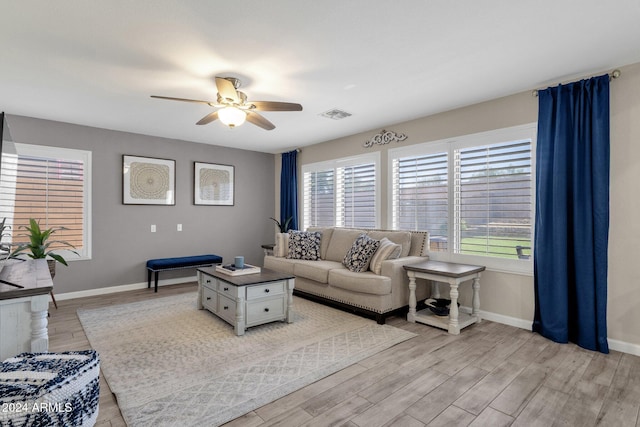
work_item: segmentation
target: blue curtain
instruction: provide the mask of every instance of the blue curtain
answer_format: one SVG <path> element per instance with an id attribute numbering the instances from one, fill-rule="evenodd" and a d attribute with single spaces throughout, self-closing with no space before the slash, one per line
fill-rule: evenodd
<path id="1" fill-rule="evenodd" d="M 298 206 L 297 197 L 298 193 L 297 176 L 297 150 L 282 153 L 282 161 L 280 187 L 280 221 L 283 225 L 288 218 L 292 218 L 288 229 L 298 230 Z"/>
<path id="2" fill-rule="evenodd" d="M 539 108 L 536 167 L 536 203 L 534 265 L 535 310 L 533 330 L 554 341 L 564 343 L 571 341 L 586 349 L 608 353 L 606 318 L 607 290 L 607 272 L 609 213 L 609 151 L 610 129 L 609 96 L 609 75 L 589 79 L 539 91 Z"/>

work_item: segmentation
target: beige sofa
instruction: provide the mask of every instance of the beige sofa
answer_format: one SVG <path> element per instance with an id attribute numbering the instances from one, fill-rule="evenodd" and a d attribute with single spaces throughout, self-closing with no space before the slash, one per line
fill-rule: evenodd
<path id="1" fill-rule="evenodd" d="M 427 231 L 393 231 L 353 229 L 331 227 L 329 228 L 309 228 L 308 231 L 320 231 L 322 235 L 320 246 L 320 260 L 310 260 L 290 259 L 285 256 L 278 256 L 279 248 L 275 248 L 274 255 L 265 255 L 264 267 L 270 269 L 296 275 L 294 294 L 374 318 L 380 324 L 384 324 L 387 316 L 407 310 L 409 300 L 408 277 L 403 266 L 423 261 L 428 258 L 429 238 Z M 382 261 L 379 275 L 369 270 L 362 272 L 352 272 L 343 265 L 342 261 L 356 239 L 363 233 L 377 241 L 384 237 L 401 246 L 399 258 Z M 428 293 L 427 287 L 421 286 L 416 289 L 418 300 L 426 298 Z"/>

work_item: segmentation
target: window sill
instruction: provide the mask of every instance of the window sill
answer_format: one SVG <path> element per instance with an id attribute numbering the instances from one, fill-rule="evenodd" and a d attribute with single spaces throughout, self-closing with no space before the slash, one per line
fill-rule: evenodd
<path id="1" fill-rule="evenodd" d="M 533 260 L 508 259 L 492 257 L 473 256 L 469 255 L 452 254 L 443 252 L 429 252 L 429 258 L 438 261 L 475 265 L 481 265 L 486 267 L 488 271 L 527 276 L 533 276 Z"/>

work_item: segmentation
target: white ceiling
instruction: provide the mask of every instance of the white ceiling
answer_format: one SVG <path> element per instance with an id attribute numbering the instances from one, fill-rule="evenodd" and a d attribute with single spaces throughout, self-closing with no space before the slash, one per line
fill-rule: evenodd
<path id="1" fill-rule="evenodd" d="M 612 70 L 623 65 L 640 62 L 640 2 L 636 0 L 404 0 L 318 0 L 221 1 L 203 0 L 54 0 L 4 1 L 0 5 L 0 110 L 15 114 L 137 133 L 274 153 L 370 130 L 499 97 Z M 199 127 L 194 124 L 212 110 L 207 105 L 151 99 L 152 95 L 216 100 L 215 76 L 239 76 L 249 100 L 300 102 L 303 112 L 264 112 L 277 128 L 269 132 L 248 123 L 231 131 L 218 122 Z M 320 114 L 336 107 L 353 115 L 340 121 L 323 118 Z"/>

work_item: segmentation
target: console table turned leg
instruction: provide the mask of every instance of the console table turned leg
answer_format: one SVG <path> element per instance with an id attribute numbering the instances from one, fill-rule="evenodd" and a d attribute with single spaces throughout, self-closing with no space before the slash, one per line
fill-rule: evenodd
<path id="1" fill-rule="evenodd" d="M 450 297 L 451 301 L 449 313 L 449 320 L 448 333 L 456 335 L 460 334 L 459 317 L 459 311 L 458 307 L 457 302 L 459 296 L 458 287 L 458 283 L 450 283 Z"/>
<path id="2" fill-rule="evenodd" d="M 476 317 L 476 323 L 480 323 L 481 319 L 479 311 L 480 307 L 480 297 L 479 293 L 480 287 L 480 278 L 478 274 L 478 277 L 474 278 L 472 288 L 473 288 L 472 307 L 472 315 Z"/>
<path id="3" fill-rule="evenodd" d="M 48 347 L 48 296 L 46 295 L 40 295 L 33 298 L 31 304 L 31 352 L 48 352 Z"/>
<path id="4" fill-rule="evenodd" d="M 409 282 L 409 311 L 407 315 L 407 321 L 415 324 L 416 310 L 417 303 L 416 296 L 416 283 L 415 276 L 414 272 L 410 271 L 408 272 Z"/>

